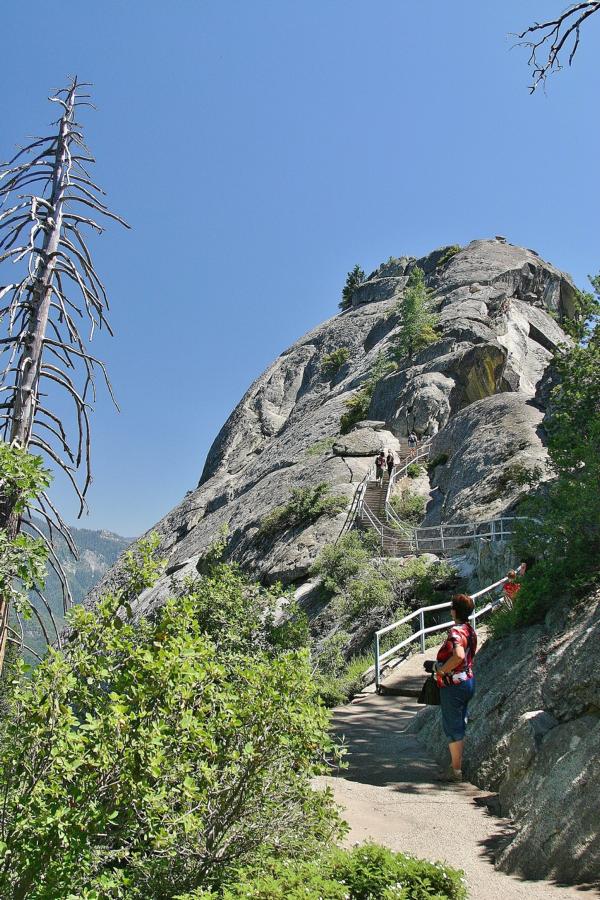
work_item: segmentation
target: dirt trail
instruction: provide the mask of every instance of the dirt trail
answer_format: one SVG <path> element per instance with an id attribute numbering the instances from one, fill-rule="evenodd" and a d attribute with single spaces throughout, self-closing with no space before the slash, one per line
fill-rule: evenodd
<path id="1" fill-rule="evenodd" d="M 351 827 L 348 844 L 372 839 L 394 850 L 407 852 L 433 861 L 442 861 L 465 871 L 471 900 L 552 900 L 597 897 L 597 893 L 571 887 L 558 887 L 549 882 L 526 882 L 496 870 L 493 864 L 495 851 L 511 834 L 510 823 L 491 814 L 487 802 L 493 797 L 469 784 L 443 785 L 433 779 L 439 768 L 417 737 L 405 731 L 419 709 L 414 697 L 398 696 L 380 696 L 373 693 L 362 693 L 350 704 L 335 710 L 333 717 L 334 730 L 338 738 L 343 736 L 348 750 L 348 768 L 341 777 L 319 778 L 320 785 L 330 785 L 338 803 L 345 808 L 345 817 Z M 406 676 L 412 680 L 423 661 L 417 658 L 407 664 Z"/>

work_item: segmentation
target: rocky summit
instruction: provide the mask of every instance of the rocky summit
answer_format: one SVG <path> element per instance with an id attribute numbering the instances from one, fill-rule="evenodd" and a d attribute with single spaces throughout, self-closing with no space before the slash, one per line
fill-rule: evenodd
<path id="1" fill-rule="evenodd" d="M 225 525 L 229 533 L 227 554 L 265 582 L 301 583 L 319 550 L 338 536 L 347 515 L 322 516 L 310 524 L 266 533 L 259 528 L 268 514 L 288 501 L 292 490 L 326 482 L 334 494 L 345 496 L 348 504 L 380 448 L 395 450 L 410 431 L 434 438 L 430 456 L 441 461 L 434 469 L 424 525 L 488 519 L 512 509 L 522 494 L 528 475 L 546 459 L 542 423 L 548 394 L 550 361 L 556 346 L 570 342 L 559 323 L 573 313 L 576 291 L 570 277 L 539 257 L 535 251 L 514 246 L 499 238 L 474 241 L 462 249 L 442 248 L 421 259 L 402 257 L 382 263 L 353 293 L 350 307 L 315 328 L 289 348 L 253 383 L 226 422 L 211 447 L 197 488 L 152 529 L 160 535 L 160 549 L 167 562 L 166 572 L 155 588 L 143 595 L 138 612 L 145 612 L 165 598 L 175 582 L 195 573 L 198 562 Z M 340 421 L 349 400 L 369 382 L 377 362 L 392 353 L 401 329 L 397 306 L 413 268 L 423 269 L 439 319 L 437 340 L 372 384 L 370 406 L 363 420 L 343 435 Z"/>

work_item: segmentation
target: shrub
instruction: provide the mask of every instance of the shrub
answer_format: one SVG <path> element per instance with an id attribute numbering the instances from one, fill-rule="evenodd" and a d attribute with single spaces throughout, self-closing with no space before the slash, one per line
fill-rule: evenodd
<path id="1" fill-rule="evenodd" d="M 394 495 L 391 499 L 391 506 L 401 521 L 414 525 L 420 524 L 423 519 L 427 503 L 426 499 L 422 496 L 405 490 L 401 495 Z"/>
<path id="2" fill-rule="evenodd" d="M 351 658 L 335 675 L 321 671 L 320 666 L 316 676 L 317 687 L 323 703 L 329 708 L 347 703 L 351 699 L 362 690 L 364 683 L 364 673 L 373 665 L 373 658 L 368 655 L 360 655 Z"/>
<path id="3" fill-rule="evenodd" d="M 315 456 L 320 456 L 328 453 L 336 442 L 336 437 L 325 437 L 308 447 L 305 452 L 306 456 L 312 457 Z"/>
<path id="4" fill-rule="evenodd" d="M 365 383 L 362 388 L 350 397 L 346 402 L 347 412 L 342 415 L 340 422 L 342 435 L 346 433 L 356 424 L 368 416 L 372 397 L 376 386 L 379 381 L 397 368 L 397 363 L 390 359 L 383 351 L 378 356 L 368 375 Z"/>
<path id="5" fill-rule="evenodd" d="M 444 465 L 448 462 L 449 456 L 445 453 L 441 453 L 432 459 L 428 461 L 426 466 L 427 470 L 431 475 L 438 466 Z"/>
<path id="6" fill-rule="evenodd" d="M 422 466 L 417 463 L 412 463 L 407 466 L 406 473 L 408 477 L 413 479 L 418 477 L 426 471 Z"/>
<path id="7" fill-rule="evenodd" d="M 340 829 L 329 795 L 313 791 L 311 782 L 330 746 L 325 711 L 319 706 L 306 652 L 271 649 L 234 644 L 239 624 L 234 618 L 227 623 L 229 652 L 220 652 L 210 634 L 216 626 L 205 619 L 206 611 L 226 605 L 230 610 L 242 608 L 247 583 L 226 567 L 198 579 L 194 592 L 166 602 L 153 619 L 132 620 L 129 605 L 142 585 L 150 586 L 157 570 L 147 544 L 130 557 L 130 580 L 121 590 L 104 597 L 94 611 L 78 606 L 70 613 L 72 636 L 62 653 L 53 649 L 28 679 L 20 676 L 11 694 L 0 734 L 0 779 L 4 805 L 0 808 L 0 896 L 45 900 L 62 897 L 169 897 L 209 885 L 219 886 L 231 873 L 231 867 L 253 864 L 265 854 L 302 857 L 319 854 Z"/>
<path id="8" fill-rule="evenodd" d="M 339 305 L 340 309 L 345 310 L 351 307 L 352 303 L 352 297 L 357 288 L 365 281 L 365 273 L 357 263 L 352 270 L 348 273 L 342 293 L 342 297 Z"/>
<path id="9" fill-rule="evenodd" d="M 268 900 L 361 900 L 466 900 L 467 895 L 464 874 L 441 863 L 433 863 L 392 851 L 378 845 L 370 843 L 357 846 L 349 850 L 337 849 L 317 859 L 300 862 L 271 858 L 265 861 L 260 871 L 238 871 L 235 884 L 228 885 L 222 896 L 224 900 Z M 196 894 L 182 900 L 216 900 L 216 894 Z"/>
<path id="10" fill-rule="evenodd" d="M 276 507 L 261 521 L 258 532 L 260 536 L 270 536 L 285 530 L 313 523 L 324 515 L 333 517 L 347 507 L 348 503 L 346 496 L 330 494 L 330 485 L 325 482 L 321 482 L 314 486 L 293 489 L 289 500 L 286 504 Z"/>
<path id="11" fill-rule="evenodd" d="M 437 268 L 441 268 L 455 255 L 462 250 L 461 245 L 450 245 L 445 249 L 443 254 L 437 264 Z"/>
<path id="12" fill-rule="evenodd" d="M 312 567 L 312 574 L 322 577 L 324 587 L 331 595 L 343 592 L 348 584 L 370 565 L 371 553 L 364 545 L 361 535 L 356 531 L 349 531 L 340 538 L 336 544 L 330 544 L 325 546 L 318 555 Z"/>
<path id="13" fill-rule="evenodd" d="M 358 422 L 367 419 L 373 391 L 367 388 L 363 388 L 349 398 L 346 402 L 347 412 L 343 413 L 340 419 L 340 429 L 342 434 L 347 434 Z"/>
<path id="14" fill-rule="evenodd" d="M 530 624 L 541 619 L 551 606 L 561 602 L 565 595 L 582 595 L 589 586 L 600 580 L 600 403 L 600 333 L 597 327 L 587 346 L 574 347 L 566 353 L 556 355 L 555 362 L 559 382 L 552 392 L 546 424 L 552 480 L 541 484 L 534 495 L 521 504 L 519 514 L 531 518 L 521 523 L 514 544 L 518 555 L 537 560 L 536 565 L 527 571 L 521 589 L 516 596 L 512 613 L 498 618 L 496 633 L 511 627 Z"/>
<path id="15" fill-rule="evenodd" d="M 321 363 L 321 370 L 326 377 L 333 378 L 349 358 L 350 352 L 347 348 L 343 347 L 334 350 L 330 353 L 324 356 Z"/>
<path id="16" fill-rule="evenodd" d="M 542 469 L 538 466 L 534 466 L 530 468 L 519 463 L 513 463 L 503 469 L 497 480 L 497 484 L 500 491 L 506 492 L 515 487 L 529 486 L 538 483 L 543 473 Z"/>

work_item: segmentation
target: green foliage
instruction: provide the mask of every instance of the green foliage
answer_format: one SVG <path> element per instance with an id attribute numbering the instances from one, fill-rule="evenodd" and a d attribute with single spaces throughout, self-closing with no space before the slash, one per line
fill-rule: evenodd
<path id="1" fill-rule="evenodd" d="M 347 507 L 348 503 L 346 496 L 330 493 L 330 485 L 325 482 L 321 482 L 314 486 L 293 489 L 290 498 L 287 503 L 275 508 L 261 521 L 258 533 L 260 537 L 267 537 L 292 528 L 309 525 L 324 515 L 333 517 Z"/>
<path id="2" fill-rule="evenodd" d="M 321 658 L 319 656 L 319 668 L 316 681 L 320 696 L 325 706 L 332 707 L 346 703 L 364 687 L 364 674 L 373 664 L 372 656 L 365 654 L 352 657 L 347 663 L 344 659 L 344 664 L 335 674 L 329 673 L 323 665 Z"/>
<path id="3" fill-rule="evenodd" d="M 401 330 L 398 336 L 394 353 L 397 362 L 404 362 L 407 357 L 411 357 L 417 352 L 437 340 L 438 334 L 436 330 L 439 317 L 432 311 L 430 293 L 426 287 L 424 271 L 416 266 L 410 273 L 404 294 L 397 307 L 396 311 L 400 318 Z"/>
<path id="4" fill-rule="evenodd" d="M 523 625 L 540 619 L 550 607 L 568 595 L 579 595 L 600 578 L 600 334 L 597 329 L 586 347 L 577 346 L 554 360 L 560 381 L 552 394 L 549 419 L 546 425 L 552 480 L 540 485 L 535 495 L 522 504 L 519 514 L 533 518 L 521 527 L 516 542 L 518 555 L 535 558 L 538 562 L 527 573 L 510 614 L 503 614 L 496 628 L 496 633 L 513 625 Z"/>
<path id="5" fill-rule="evenodd" d="M 425 472 L 425 468 L 417 463 L 412 463 L 407 466 L 406 473 L 408 477 L 413 479 L 418 477 Z"/>
<path id="6" fill-rule="evenodd" d="M 350 582 L 370 566 L 372 554 L 365 546 L 358 531 L 349 531 L 340 538 L 336 544 L 326 545 L 319 554 L 312 568 L 312 574 L 322 577 L 325 589 L 332 595 L 342 593 Z"/>
<path id="7" fill-rule="evenodd" d="M 580 342 L 584 340 L 592 327 L 591 323 L 600 315 L 600 275 L 590 278 L 594 293 L 576 290 L 574 305 L 574 310 L 571 316 L 562 320 L 560 324 L 564 331 L 572 337 L 575 341 Z"/>
<path id="8" fill-rule="evenodd" d="M 348 348 L 343 347 L 337 348 L 323 357 L 321 364 L 321 370 L 326 377 L 333 378 L 349 358 L 350 352 Z"/>
<path id="9" fill-rule="evenodd" d="M 352 303 L 352 296 L 356 290 L 365 280 L 365 273 L 357 263 L 352 270 L 348 273 L 344 287 L 342 291 L 342 297 L 339 305 L 340 309 L 345 310 L 351 307 Z"/>
<path id="10" fill-rule="evenodd" d="M 432 863 L 392 851 L 375 844 L 364 844 L 348 850 L 337 849 L 318 859 L 300 863 L 273 858 L 266 860 L 260 872 L 239 871 L 234 885 L 228 885 L 222 895 L 197 893 L 181 900 L 217 900 L 218 896 L 225 900 L 240 900 L 245 897 L 254 900 L 467 900 L 464 874 L 441 863 Z"/>
<path id="11" fill-rule="evenodd" d="M 462 250 L 461 245 L 449 245 L 445 250 L 442 256 L 437 264 L 437 268 L 441 268 L 455 255 Z"/>
<path id="12" fill-rule="evenodd" d="M 542 469 L 538 466 L 528 467 L 518 463 L 512 463 L 503 468 L 497 479 L 493 492 L 487 498 L 488 501 L 495 499 L 504 497 L 511 492 L 520 487 L 529 487 L 538 483 L 543 473 Z"/>
<path id="13" fill-rule="evenodd" d="M 306 456 L 310 457 L 323 455 L 327 453 L 331 450 L 337 439 L 336 437 L 326 437 L 308 447 L 305 452 Z"/>
<path id="14" fill-rule="evenodd" d="M 347 412 L 343 414 L 340 421 L 341 433 L 345 434 L 357 423 L 367 418 L 372 397 L 376 386 L 379 381 L 397 368 L 397 363 L 390 359 L 383 351 L 378 356 L 368 375 L 363 387 L 349 398 L 346 402 Z"/>
<path id="15" fill-rule="evenodd" d="M 419 525 L 423 519 L 427 503 L 426 499 L 422 496 L 405 490 L 401 495 L 392 495 L 390 502 L 391 506 L 401 521 L 414 525 Z"/>
<path id="16" fill-rule="evenodd" d="M 0 810 L 0 896 L 36 900 L 172 897 L 201 888 L 216 889 L 232 876 L 232 867 L 253 865 L 265 855 L 306 858 L 321 852 L 340 829 L 329 795 L 312 791 L 311 782 L 331 748 L 325 711 L 317 704 L 306 651 L 288 651 L 270 644 L 266 633 L 251 645 L 248 626 L 234 618 L 219 621 L 214 610 L 243 611 L 248 596 L 246 580 L 219 562 L 180 598 L 168 600 L 152 619 L 133 620 L 128 609 L 135 595 L 153 582 L 159 565 L 153 544 L 141 543 L 128 558 L 129 579 L 118 591 L 103 598 L 95 610 L 76 607 L 71 613 L 72 637 L 62 653 L 53 649 L 31 676 L 15 679 L 0 733 L 0 778 L 4 804 Z"/>
<path id="17" fill-rule="evenodd" d="M 14 536 L 7 530 L 0 528 L 0 595 L 27 619 L 30 615 L 28 591 L 44 586 L 47 550 L 42 539 L 23 532 Z M 18 518 L 28 506 L 50 483 L 50 473 L 44 468 L 42 458 L 30 454 L 16 445 L 0 442 L 0 507 L 7 514 Z"/>
<path id="18" fill-rule="evenodd" d="M 426 466 L 427 470 L 431 475 L 438 466 L 444 465 L 448 462 L 449 456 L 445 453 L 441 453 L 432 459 L 428 461 Z"/>
<path id="19" fill-rule="evenodd" d="M 0 503 L 3 508 L 12 510 L 17 514 L 23 513 L 30 501 L 49 486 L 51 479 L 49 471 L 44 468 L 41 457 L 30 454 L 16 445 L 0 441 Z"/>

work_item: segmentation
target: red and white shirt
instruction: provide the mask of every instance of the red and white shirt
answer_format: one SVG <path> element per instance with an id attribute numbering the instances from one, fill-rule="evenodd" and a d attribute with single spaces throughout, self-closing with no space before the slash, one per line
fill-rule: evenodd
<path id="1" fill-rule="evenodd" d="M 445 675 L 437 675 L 437 683 L 441 687 L 451 684 L 456 684 L 473 677 L 473 660 L 477 647 L 477 635 L 470 623 L 455 624 L 449 629 L 447 639 L 438 651 L 437 661 L 443 664 L 453 656 L 457 646 L 463 647 L 465 654 L 464 658 L 452 672 Z"/>

